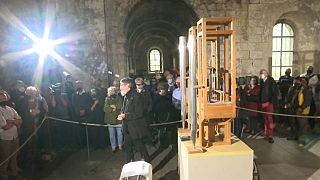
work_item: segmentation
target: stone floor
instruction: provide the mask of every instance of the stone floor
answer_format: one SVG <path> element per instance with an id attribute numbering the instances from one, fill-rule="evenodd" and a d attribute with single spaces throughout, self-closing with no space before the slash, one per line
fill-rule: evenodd
<path id="1" fill-rule="evenodd" d="M 119 179 L 122 167 L 125 163 L 125 154 L 123 151 L 119 151 L 112 153 L 110 149 L 105 151 L 101 150 L 96 150 L 90 151 L 90 160 L 88 160 L 88 155 L 87 150 L 77 152 L 65 159 L 63 163 L 51 172 L 45 177 L 39 179 L 54 180 L 84 180 L 93 179 L 98 180 L 102 179 L 107 180 L 114 180 Z M 177 166 L 177 160 L 176 149 L 172 146 L 162 149 L 157 148 L 152 146 L 148 146 L 149 153 L 151 154 L 153 159 L 151 163 L 153 167 L 153 179 L 168 179 L 165 177 L 171 177 L 172 180 L 179 179 L 176 172 Z M 136 154 L 137 159 L 139 159 L 139 154 Z"/>
<path id="2" fill-rule="evenodd" d="M 275 144 L 270 144 L 260 136 L 254 136 L 248 135 L 243 137 L 243 141 L 247 143 L 255 152 L 255 160 L 258 166 L 259 175 L 261 180 L 305 180 L 312 175 L 314 176 L 310 180 L 320 179 L 320 156 L 320 143 L 319 139 L 309 143 L 307 146 L 300 147 L 296 141 L 288 141 L 283 137 L 275 136 Z M 90 151 L 90 159 L 88 162 L 87 151 L 83 150 L 74 153 L 64 158 L 59 165 L 44 174 L 42 174 L 40 179 L 53 180 L 85 180 L 89 179 L 102 180 L 114 180 L 119 179 L 122 167 L 125 162 L 125 156 L 124 152 L 120 151 L 113 153 L 109 150 L 105 151 L 101 150 L 94 150 Z M 177 167 L 177 162 L 176 147 L 168 147 L 164 149 L 157 149 L 156 147 L 148 146 L 149 153 L 153 155 L 152 166 L 153 164 L 153 179 L 172 180 L 179 179 L 176 171 Z"/>
<path id="3" fill-rule="evenodd" d="M 309 143 L 308 145 L 300 147 L 297 141 L 288 141 L 285 137 L 281 137 L 277 136 L 273 139 L 275 140 L 274 144 L 268 143 L 263 137 L 259 136 L 246 136 L 242 139 L 254 150 L 255 156 L 255 160 L 257 164 L 260 177 L 261 180 L 282 180 L 286 179 L 299 180 L 305 180 L 318 170 L 320 167 L 320 156 L 309 151 L 313 147 L 317 148 L 317 152 L 320 152 L 320 148 L 318 148 L 318 144 L 320 143 L 319 139 Z M 320 175 L 316 178 L 320 179 Z"/>

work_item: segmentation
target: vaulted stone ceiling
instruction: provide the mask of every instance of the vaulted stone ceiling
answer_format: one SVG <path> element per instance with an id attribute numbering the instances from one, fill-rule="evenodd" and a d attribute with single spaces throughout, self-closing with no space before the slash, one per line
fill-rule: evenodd
<path id="1" fill-rule="evenodd" d="M 125 24 L 125 32 L 127 39 L 127 46 L 131 63 L 131 69 L 133 69 L 146 72 L 147 68 L 147 58 L 146 54 L 151 47 L 158 47 L 163 51 L 164 63 L 164 69 L 172 68 L 173 64 L 173 58 L 178 59 L 177 49 L 179 36 L 187 35 L 188 29 L 197 22 L 198 18 L 194 11 L 181 0 L 145 0 L 136 5 L 127 17 Z"/>

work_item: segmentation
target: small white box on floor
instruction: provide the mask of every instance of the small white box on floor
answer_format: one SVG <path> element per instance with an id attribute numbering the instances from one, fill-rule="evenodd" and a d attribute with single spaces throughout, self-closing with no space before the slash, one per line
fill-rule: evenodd
<path id="1" fill-rule="evenodd" d="M 139 179 L 152 180 L 152 165 L 144 161 L 137 161 L 135 162 L 131 162 L 124 165 L 122 169 L 121 175 L 119 180 L 123 180 L 132 179 L 133 176 L 135 180 L 136 179 Z"/>

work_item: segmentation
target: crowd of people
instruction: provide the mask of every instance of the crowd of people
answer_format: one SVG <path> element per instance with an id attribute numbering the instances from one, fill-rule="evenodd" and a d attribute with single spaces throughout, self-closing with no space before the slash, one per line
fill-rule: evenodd
<path id="1" fill-rule="evenodd" d="M 43 149 L 52 148 L 56 151 L 66 148 L 82 148 L 87 145 L 86 129 L 88 134 L 90 148 L 101 149 L 108 148 L 110 143 L 112 152 L 125 149 L 127 162 L 134 161 L 134 149 L 141 153 L 142 160 L 151 161 L 146 148 L 146 143 L 155 144 L 159 143 L 161 147 L 174 143 L 177 125 L 163 126 L 156 128 L 150 128 L 150 124 L 180 120 L 180 108 L 181 98 L 179 76 L 166 70 L 163 74 L 158 73 L 149 79 L 138 77 L 125 78 L 119 81 L 115 80 L 112 86 L 106 88 L 102 86 L 102 79 L 97 79 L 94 83 L 94 87 L 88 91 L 84 90 L 83 83 L 78 80 L 73 82 L 71 76 L 67 76 L 64 83 L 57 83 L 41 91 L 33 86 L 28 86 L 23 82 L 18 80 L 13 88 L 7 91 L 0 90 L 0 163 L 7 159 L 22 144 L 28 140 L 43 121 L 45 123 L 20 151 L 0 166 L 0 179 L 8 179 L 8 177 L 17 177 L 19 167 L 32 174 L 36 169 L 36 161 Z M 107 125 L 107 128 L 103 127 L 75 125 L 59 121 L 50 120 L 44 121 L 46 115 L 59 119 Z"/>
<path id="2" fill-rule="evenodd" d="M 174 72 L 166 71 L 162 74 L 157 73 L 149 79 L 133 76 L 114 81 L 113 85 L 107 88 L 103 87 L 101 78 L 96 80 L 93 88 L 86 92 L 82 82 L 78 80 L 73 82 L 71 76 L 67 76 L 64 83 L 57 83 L 40 91 L 34 86 L 26 86 L 24 82 L 18 81 L 10 91 L 0 90 L 0 163 L 7 159 L 20 145 L 29 139 L 42 122 L 45 122 L 39 130 L 21 150 L 0 166 L 0 179 L 8 179 L 8 176 L 17 176 L 19 167 L 29 172 L 34 173 L 36 161 L 40 150 L 50 147 L 57 151 L 66 148 L 82 148 L 88 145 L 86 135 L 88 135 L 90 148 L 103 149 L 111 147 L 112 152 L 125 149 L 127 162 L 135 161 L 134 150 L 140 153 L 143 160 L 150 161 L 150 157 L 146 148 L 147 143 L 155 144 L 159 143 L 162 148 L 176 142 L 177 125 L 167 126 L 149 127 L 150 124 L 180 120 L 181 101 L 180 84 L 180 77 Z M 291 131 L 288 140 L 298 140 L 301 144 L 305 143 L 303 137 L 310 134 L 316 125 L 316 120 L 305 116 L 314 116 L 320 103 L 320 88 L 319 75 L 315 74 L 311 65 L 305 74 L 292 78 L 291 69 L 287 69 L 285 73 L 277 82 L 271 77 L 266 69 L 260 70 L 260 77 L 256 76 L 250 77 L 250 83 L 242 85 L 238 80 L 237 93 L 237 106 L 251 110 L 238 109 L 237 117 L 234 122 L 235 134 L 240 137 L 243 131 L 252 134 L 257 134 L 262 128 L 269 143 L 274 143 L 273 135 L 275 124 L 274 119 L 283 124 L 287 124 Z M 46 115 L 64 120 L 109 125 L 104 127 L 76 125 L 58 121 L 43 121 Z M 255 111 L 296 115 L 298 117 L 275 116 L 268 114 L 262 114 Z"/>
<path id="3" fill-rule="evenodd" d="M 277 82 L 270 76 L 267 70 L 263 69 L 260 72 L 260 78 L 257 76 L 252 76 L 249 83 L 242 85 L 241 86 L 238 80 L 237 95 L 237 105 L 246 109 L 239 109 L 235 123 L 236 130 L 235 134 L 241 138 L 242 132 L 243 132 L 255 135 L 263 129 L 269 143 L 274 143 L 273 134 L 275 126 L 275 120 L 279 124 L 286 126 L 290 132 L 287 138 L 289 140 L 298 140 L 299 145 L 303 146 L 307 142 L 305 137 L 312 135 L 313 129 L 315 128 L 317 120 L 306 116 L 313 116 L 320 111 L 319 110 L 320 94 L 320 88 L 319 75 L 314 73 L 314 68 L 310 66 L 305 74 L 300 75 L 296 77 L 292 77 L 290 68 L 285 71 L 285 75 L 281 76 Z M 294 115 L 292 116 L 274 116 L 269 113 L 278 113 L 286 115 Z M 262 111 L 270 114 L 263 114 L 256 111 Z"/>

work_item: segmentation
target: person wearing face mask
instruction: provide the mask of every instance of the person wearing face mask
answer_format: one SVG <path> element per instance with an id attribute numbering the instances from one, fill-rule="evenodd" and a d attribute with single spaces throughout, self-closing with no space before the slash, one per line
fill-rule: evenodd
<path id="1" fill-rule="evenodd" d="M 157 90 L 158 85 L 157 80 L 155 77 L 152 77 L 150 80 L 150 93 L 153 100 L 154 98 L 154 97 L 157 93 L 158 88 Z"/>
<path id="2" fill-rule="evenodd" d="M 21 114 L 24 108 L 23 103 L 25 96 L 25 83 L 23 81 L 19 80 L 18 80 L 15 85 L 13 90 L 11 91 L 10 92 L 11 99 L 15 106 L 16 111 L 20 114 Z"/>
<path id="3" fill-rule="evenodd" d="M 173 113 L 173 119 L 176 120 L 180 120 L 181 118 L 181 112 L 180 114 L 181 108 L 181 102 L 182 96 L 181 98 L 180 82 L 180 77 L 177 77 L 175 83 L 176 81 L 176 84 L 177 88 L 173 91 L 171 100 L 174 108 Z"/>
<path id="4" fill-rule="evenodd" d="M 18 130 L 22 122 L 22 119 L 14 109 L 8 106 L 6 106 L 7 97 L 6 93 L 2 92 L 0 92 L 0 162 L 3 162 L 5 160 L 17 150 L 19 146 L 19 141 Z M 11 177 L 17 179 L 19 178 L 18 174 L 17 153 L 14 154 L 14 155 L 7 160 L 4 164 L 0 166 L 0 179 L 8 179 L 10 175 Z"/>
<path id="5" fill-rule="evenodd" d="M 287 113 L 291 115 L 296 115 L 296 113 L 298 110 L 298 102 L 297 100 L 298 94 L 302 86 L 301 82 L 301 78 L 302 77 L 298 76 L 294 78 L 293 86 L 290 87 L 288 91 L 287 97 L 288 101 L 285 106 L 286 110 L 287 108 Z M 288 138 L 287 136 L 287 140 L 297 140 L 296 134 L 297 130 L 297 122 L 296 118 L 292 117 L 289 117 L 290 134 Z"/>
<path id="6" fill-rule="evenodd" d="M 76 92 L 73 94 L 72 99 L 72 105 L 74 109 L 75 117 L 77 121 L 84 121 L 86 117 L 87 116 L 88 116 L 91 110 L 91 103 L 92 99 L 90 95 L 85 91 L 83 87 L 83 83 L 81 81 L 77 81 L 75 82 Z"/>
<path id="7" fill-rule="evenodd" d="M 309 116 L 313 116 L 317 110 L 316 109 L 315 99 L 317 98 L 316 95 L 316 88 L 319 82 L 318 75 L 314 73 L 314 69 L 313 66 L 309 66 L 305 75 L 301 75 L 301 76 L 306 78 L 308 82 L 308 87 L 309 85 L 311 92 L 312 90 L 312 98 L 313 96 L 311 103 L 310 111 L 309 112 Z M 315 127 L 315 119 L 311 118 L 308 119 L 310 125 L 312 129 Z"/>
<path id="8" fill-rule="evenodd" d="M 149 91 L 145 90 L 145 86 L 144 82 L 142 78 L 139 77 L 135 79 L 136 91 L 142 95 L 143 97 L 144 102 L 144 106 L 146 117 L 147 122 L 150 123 L 151 119 L 152 103 L 152 99 L 151 95 Z"/>
<path id="9" fill-rule="evenodd" d="M 166 77 L 165 77 L 159 72 L 158 71 L 155 75 L 155 79 L 156 78 L 158 83 L 162 83 L 166 82 Z"/>
<path id="10" fill-rule="evenodd" d="M 300 75 L 301 77 L 305 77 L 306 78 L 308 82 L 308 85 L 311 89 L 314 96 L 315 93 L 315 89 L 317 84 L 319 80 L 317 74 L 314 73 L 314 69 L 313 66 L 309 66 L 307 69 L 306 73 Z"/>
<path id="11" fill-rule="evenodd" d="M 23 120 L 22 126 L 21 143 L 24 143 L 31 135 L 39 125 L 45 116 L 48 111 L 48 106 L 46 101 L 40 94 L 37 88 L 33 86 L 30 86 L 26 88 L 25 96 L 23 104 L 24 108 L 21 116 Z M 23 148 L 19 155 L 19 159 L 21 162 L 21 167 L 28 171 L 32 173 L 35 169 L 36 163 L 36 157 L 38 149 L 46 146 L 48 141 L 47 140 L 47 136 L 45 136 L 45 131 L 40 129 L 36 136 L 33 137 Z"/>
<path id="12" fill-rule="evenodd" d="M 101 100 L 98 98 L 97 91 L 96 89 L 91 89 L 90 91 L 91 101 L 90 106 L 91 104 L 90 111 L 88 114 L 88 119 L 87 119 L 89 123 L 97 124 L 101 124 L 103 123 L 103 119 L 101 119 L 103 114 L 102 113 L 99 105 Z M 90 146 L 91 147 L 95 149 L 103 149 L 104 147 L 104 143 L 102 142 L 105 142 L 103 132 L 104 128 L 102 127 L 88 126 L 88 134 Z"/>
<path id="13" fill-rule="evenodd" d="M 52 116 L 58 118 L 66 119 L 70 119 L 70 114 L 69 109 L 70 105 L 70 101 L 69 101 L 66 93 L 62 93 L 61 89 L 62 91 L 61 83 L 55 83 L 57 84 L 51 86 L 51 94 L 49 104 L 50 102 L 51 107 L 50 112 L 52 112 Z M 71 135 L 69 130 L 71 126 L 68 124 L 61 122 L 56 121 L 58 122 L 50 122 L 51 130 L 55 136 L 52 136 L 52 139 L 53 147 L 57 149 L 57 150 L 64 147 L 69 145 L 72 141 L 70 140 Z"/>
<path id="14" fill-rule="evenodd" d="M 164 123 L 168 122 L 172 120 L 172 110 L 174 109 L 171 101 L 170 96 L 167 95 L 167 87 L 164 83 L 163 85 L 159 85 L 159 93 L 155 95 L 155 97 L 153 105 L 153 118 L 155 122 L 153 123 Z M 172 133 L 174 133 L 172 127 L 174 126 L 164 126 L 162 127 L 158 127 L 155 129 L 153 129 L 154 141 L 154 142 L 159 141 L 160 143 L 160 147 L 165 147 L 173 142 L 171 139 L 172 138 Z"/>
<path id="15" fill-rule="evenodd" d="M 260 98 L 262 110 L 269 113 L 273 113 L 274 111 L 275 106 L 274 106 L 277 102 L 277 98 L 278 90 L 277 85 L 274 79 L 271 77 L 266 69 L 261 69 L 260 72 L 260 79 L 261 79 L 260 83 L 261 89 Z M 273 123 L 273 119 L 272 115 L 268 114 L 264 114 L 264 126 L 265 134 L 269 143 L 274 143 L 273 135 L 273 131 L 275 127 L 275 124 Z"/>
<path id="16" fill-rule="evenodd" d="M 168 93 L 170 93 L 171 94 L 174 90 L 175 89 L 177 88 L 176 84 L 173 78 L 173 75 L 172 74 L 168 74 L 166 77 L 168 84 Z"/>
<path id="17" fill-rule="evenodd" d="M 87 122 L 89 119 L 90 111 L 91 113 L 92 97 L 84 90 L 83 85 L 83 83 L 79 80 L 75 82 L 76 92 L 73 94 L 72 99 L 72 104 L 74 115 L 73 114 L 73 119 L 76 121 L 83 122 Z M 85 132 L 85 127 L 81 126 L 79 127 L 77 127 L 78 142 L 80 147 L 85 145 L 86 141 Z"/>
<path id="18" fill-rule="evenodd" d="M 291 75 L 291 70 L 289 67 L 287 70 L 286 68 L 285 75 L 280 77 L 278 82 L 279 88 L 281 95 L 283 104 L 284 103 L 288 102 L 287 101 L 286 96 L 290 87 L 293 86 L 293 82 L 294 80 L 292 76 Z"/>
<path id="19" fill-rule="evenodd" d="M 99 124 L 103 123 L 104 115 L 103 106 L 104 108 L 104 102 L 106 95 L 106 93 L 107 89 L 102 86 L 102 81 L 100 78 L 96 80 L 94 89 L 95 91 L 95 97 L 98 102 L 95 108 L 95 111 L 97 115 L 97 118 L 96 123 L 100 123 Z"/>
<path id="20" fill-rule="evenodd" d="M 108 125 L 112 125 L 112 127 L 110 126 L 108 128 L 110 142 L 111 144 L 112 152 L 115 152 L 117 147 L 120 150 L 124 149 L 123 148 L 123 139 L 122 126 L 121 121 L 117 121 L 117 117 L 120 113 L 121 106 L 122 104 L 122 100 L 120 96 L 116 93 L 116 87 L 112 86 L 108 88 L 107 96 L 105 100 L 104 107 L 105 116 L 104 118 L 104 122 Z"/>
<path id="21" fill-rule="evenodd" d="M 258 84 L 258 78 L 256 77 L 252 77 L 249 84 L 244 87 L 244 92 L 246 93 L 246 97 L 247 103 L 245 104 L 245 108 L 251 109 L 254 110 L 258 110 L 259 104 L 260 91 L 260 87 Z M 247 124 L 247 129 L 244 131 L 248 133 L 255 134 L 258 130 L 258 113 L 256 112 L 248 112 L 249 120 Z"/>
<path id="22" fill-rule="evenodd" d="M 309 135 L 311 132 L 310 125 L 309 127 L 308 119 L 303 117 L 304 116 L 308 116 L 310 112 L 311 106 L 312 97 L 312 93 L 308 86 L 308 83 L 307 78 L 303 77 L 301 77 L 301 86 L 299 89 L 296 100 L 298 108 L 297 109 L 296 115 L 300 116 L 298 117 L 297 118 L 297 129 L 295 135 L 296 139 L 298 139 L 300 144 L 299 143 L 300 146 L 305 144 L 306 143 L 306 139 L 304 139 L 304 138 L 305 135 Z"/>
<path id="23" fill-rule="evenodd" d="M 145 162 L 150 162 L 150 158 L 146 148 L 144 142 L 151 139 L 149 128 L 145 119 L 145 112 L 143 96 L 134 89 L 134 81 L 130 78 L 123 78 L 120 82 L 120 91 L 122 96 L 124 96 L 123 103 L 120 113 L 117 118 L 117 120 L 122 121 L 123 127 L 124 143 L 126 155 L 127 162 L 134 161 L 134 148 L 141 154 L 142 160 L 147 161 Z"/>
<path id="24" fill-rule="evenodd" d="M 72 77 L 69 73 L 67 76 L 66 74 L 65 83 L 65 92 L 67 95 L 69 102 L 73 101 L 72 100 L 72 96 L 75 91 L 74 85 L 72 81 Z"/>
<path id="25" fill-rule="evenodd" d="M 172 98 L 172 102 L 175 108 L 180 111 L 181 109 L 181 98 L 180 83 L 180 77 L 177 77 L 176 82 L 176 84 L 177 88 L 173 91 Z"/>
<path id="26" fill-rule="evenodd" d="M 281 98 L 279 102 L 279 109 L 280 113 L 288 114 L 286 107 L 285 106 L 288 101 L 287 96 L 289 88 L 293 85 L 293 78 L 291 75 L 291 69 L 289 68 L 285 70 L 285 75 L 281 76 L 279 79 L 278 84 L 280 92 Z M 289 124 L 289 118 L 287 117 L 282 117 L 284 116 L 280 117 L 279 118 L 281 123 L 285 124 Z"/>

